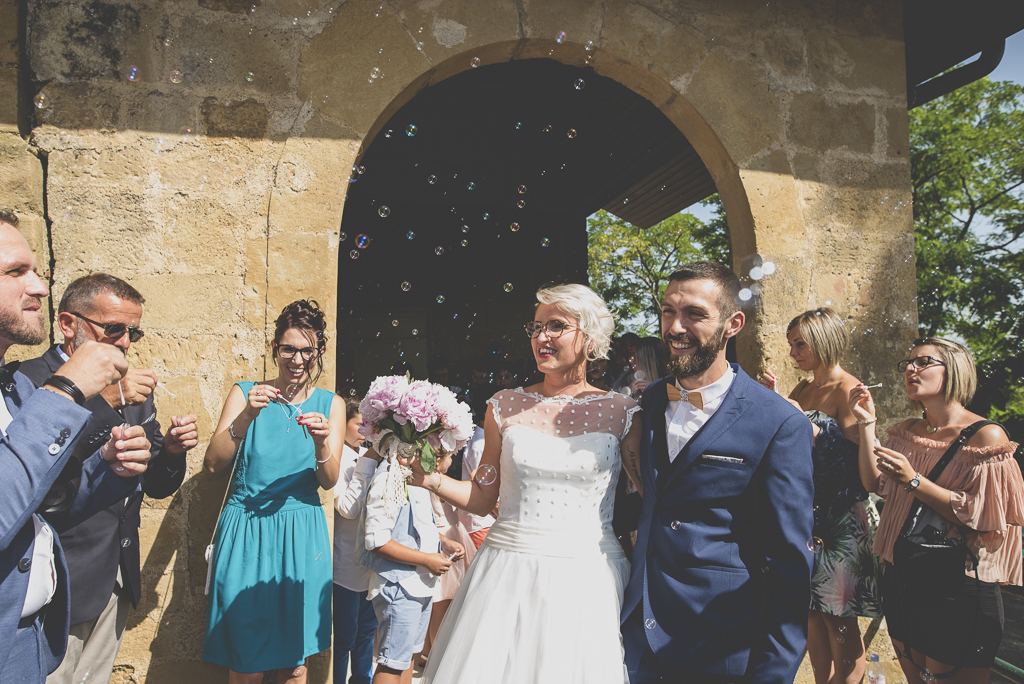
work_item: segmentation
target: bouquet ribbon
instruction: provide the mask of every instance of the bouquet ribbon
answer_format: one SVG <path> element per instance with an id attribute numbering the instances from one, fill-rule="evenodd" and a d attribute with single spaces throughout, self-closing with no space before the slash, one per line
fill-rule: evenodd
<path id="1" fill-rule="evenodd" d="M 405 485 L 411 478 L 413 472 L 411 468 L 398 462 L 398 457 L 416 455 L 402 452 L 416 449 L 415 445 L 405 444 L 390 430 L 384 430 L 373 441 L 374 450 L 389 464 L 384 494 L 385 512 L 389 518 L 395 518 L 399 509 L 404 506 L 409 497 Z"/>

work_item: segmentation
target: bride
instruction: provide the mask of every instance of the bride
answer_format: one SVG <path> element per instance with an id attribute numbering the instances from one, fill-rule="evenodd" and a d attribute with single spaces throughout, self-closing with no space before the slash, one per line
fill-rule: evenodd
<path id="1" fill-rule="evenodd" d="M 568 284 L 539 290 L 535 320 L 525 325 L 543 382 L 530 387 L 501 391 L 491 398 L 485 420 L 485 448 L 474 481 L 457 481 L 437 473 L 425 474 L 415 465 L 412 484 L 424 487 L 456 506 L 476 515 L 487 515 L 500 499 L 499 515 L 469 569 L 439 631 L 421 682 L 443 684 L 620 684 L 627 682 L 618 617 L 630 566 L 613 534 L 611 525 L 616 484 L 623 464 L 637 488 L 641 487 L 637 463 L 641 424 L 631 420 L 639 408 L 628 396 L 601 391 L 586 382 L 587 361 L 606 356 L 614 321 L 603 301 L 587 286 Z"/>

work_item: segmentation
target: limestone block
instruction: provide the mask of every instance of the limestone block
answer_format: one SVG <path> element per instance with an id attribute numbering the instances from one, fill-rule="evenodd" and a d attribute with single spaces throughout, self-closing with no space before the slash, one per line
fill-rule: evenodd
<path id="1" fill-rule="evenodd" d="M 688 25 L 676 23 L 666 18 L 662 14 L 636 4 L 614 3 L 607 7 L 597 43 L 598 49 L 611 51 L 635 64 L 647 69 L 678 88 L 677 80 L 692 73 L 707 53 L 705 45 L 706 37 Z M 583 34 L 589 40 L 590 34 Z"/>
<path id="2" fill-rule="evenodd" d="M 801 31 L 785 31 L 776 26 L 756 33 L 757 47 L 774 79 L 779 85 L 788 89 L 805 89 L 809 87 L 807 49 L 805 38 Z"/>
<path id="3" fill-rule="evenodd" d="M 207 134 L 211 136 L 226 137 L 238 136 L 256 138 L 262 138 L 266 133 L 269 120 L 269 113 L 266 106 L 253 100 L 246 100 L 238 102 L 221 102 L 214 98 L 207 98 L 202 104 L 201 113 Z"/>
<path id="4" fill-rule="evenodd" d="M 151 293 L 147 298 L 147 311 L 154 328 L 171 331 L 180 329 L 230 333 L 230 322 L 224 319 L 228 308 L 223 303 L 232 301 L 240 285 L 238 277 L 198 274 L 170 274 L 168 275 L 140 276 L 133 281 L 139 290 Z"/>
<path id="5" fill-rule="evenodd" d="M 11 66 L 0 63 L 0 104 L 0 135 L 18 133 L 18 116 L 17 105 L 19 97 L 18 82 L 18 72 L 16 66 Z"/>
<path id="6" fill-rule="evenodd" d="M 42 127 L 67 128 L 80 130 L 97 129 L 112 129 L 120 125 L 122 102 L 117 84 L 109 79 L 96 82 L 73 82 L 51 81 L 41 89 L 51 103 L 48 109 L 35 111 L 37 127 L 33 132 L 34 140 L 40 136 L 49 137 L 53 134 Z"/>
<path id="7" fill-rule="evenodd" d="M 336 302 L 337 238 L 325 234 L 299 235 L 283 233 L 272 235 L 269 248 L 268 281 L 271 289 L 268 293 L 269 310 L 279 312 L 287 304 L 297 299 L 312 298 L 318 301 L 325 311 L 332 312 Z"/>
<path id="8" fill-rule="evenodd" d="M 541 0 L 528 0 L 522 4 L 525 11 L 522 20 L 525 38 L 548 40 L 560 41 L 564 45 L 566 41 L 583 44 L 588 40 L 598 40 L 601 36 L 602 27 L 605 23 L 604 9 L 600 4 L 581 0 L 564 0 L 554 3 Z"/>
<path id="9" fill-rule="evenodd" d="M 851 152 L 868 155 L 873 152 L 875 141 L 875 106 L 864 102 L 838 103 L 826 101 L 820 92 L 794 94 L 789 101 L 786 134 L 788 141 L 795 145 L 818 151 L 845 149 Z"/>
<path id="10" fill-rule="evenodd" d="M 793 178 L 792 168 L 784 152 L 775 150 L 753 161 L 750 167 L 740 172 L 754 218 L 757 232 L 757 249 L 759 253 L 773 257 L 785 255 L 800 255 L 805 258 L 810 258 L 814 248 L 809 239 L 801 215 L 799 194 Z"/>
<path id="11" fill-rule="evenodd" d="M 811 77 L 817 88 L 836 89 L 891 97 L 896 101 L 905 100 L 906 84 L 904 47 L 901 35 L 898 39 L 880 38 L 870 34 L 850 36 L 812 32 L 807 35 L 809 61 Z"/>
<path id="12" fill-rule="evenodd" d="M 896 159 L 909 160 L 910 156 L 909 149 L 909 119 L 907 110 L 905 106 L 885 109 L 886 143 L 886 156 L 890 159 Z"/>
<path id="13" fill-rule="evenodd" d="M 51 0 L 44 2 L 32 3 L 29 7 L 29 57 L 37 81 L 87 81 L 95 79 L 124 79 L 123 70 L 135 65 L 144 74 L 151 72 L 148 60 L 138 59 L 145 54 L 137 35 L 144 24 L 147 11 L 138 4 L 116 4 L 92 0 L 72 3 Z"/>
<path id="14" fill-rule="evenodd" d="M 430 64 L 435 65 L 475 46 L 523 38 L 524 24 L 528 11 L 520 11 L 515 2 L 504 1 L 480 3 L 469 3 L 446 1 L 419 3 L 406 3 L 397 10 L 397 15 L 402 22 L 408 36 L 403 39 L 417 48 L 422 48 L 422 54 Z M 463 68 L 469 68 L 468 58 Z M 389 52 L 386 46 L 382 57 Z M 555 38 L 554 34 L 545 37 Z"/>
<path id="15" fill-rule="evenodd" d="M 4 0 L 0 5 L 0 64 L 9 65 L 16 65 L 20 60 L 20 49 L 18 39 L 18 17 L 19 3 L 9 0 Z"/>
<path id="16" fill-rule="evenodd" d="M 764 78 L 764 68 L 754 64 L 732 60 L 713 52 L 703 61 L 684 94 L 707 121 L 713 121 L 716 132 L 733 160 L 742 166 L 745 161 L 783 139 L 784 133 L 781 102 L 779 96 L 771 91 Z"/>

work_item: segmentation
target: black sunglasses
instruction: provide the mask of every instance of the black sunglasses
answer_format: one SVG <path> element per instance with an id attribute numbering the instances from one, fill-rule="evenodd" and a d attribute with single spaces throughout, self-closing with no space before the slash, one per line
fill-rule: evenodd
<path id="1" fill-rule="evenodd" d="M 133 326 L 129 326 L 119 323 L 106 324 L 95 321 L 75 312 L 68 312 L 74 316 L 90 323 L 97 327 L 102 328 L 105 336 L 116 340 L 121 338 L 127 332 L 130 343 L 136 342 L 144 336 L 144 331 L 137 327 Z"/>

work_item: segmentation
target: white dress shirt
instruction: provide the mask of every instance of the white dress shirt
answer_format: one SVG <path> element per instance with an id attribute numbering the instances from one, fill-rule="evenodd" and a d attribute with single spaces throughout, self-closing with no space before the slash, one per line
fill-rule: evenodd
<path id="1" fill-rule="evenodd" d="M 47 523 L 37 514 L 33 513 L 32 518 L 35 536 L 29 576 L 28 588 L 21 613 L 22 618 L 31 616 L 51 601 L 56 589 L 56 569 L 54 559 L 54 535 Z M 13 419 L 4 399 L 0 395 L 0 431 L 6 437 L 8 427 Z"/>
<path id="2" fill-rule="evenodd" d="M 729 370 L 720 378 L 709 385 L 691 390 L 685 390 L 675 381 L 681 393 L 699 391 L 703 399 L 703 409 L 698 409 L 686 401 L 668 401 L 665 411 L 667 441 L 670 462 L 674 462 L 676 457 L 694 435 L 714 414 L 721 405 L 736 376 L 735 370 L 730 366 Z"/>
<path id="3" fill-rule="evenodd" d="M 339 466 L 339 478 L 334 488 L 334 502 L 335 506 L 333 552 L 333 582 L 346 589 L 357 592 L 367 591 L 370 579 L 370 570 L 354 561 L 355 544 L 359 541 L 358 532 L 369 482 L 377 466 L 376 459 L 361 456 L 367 449 L 360 447 L 358 451 L 344 444 Z"/>

